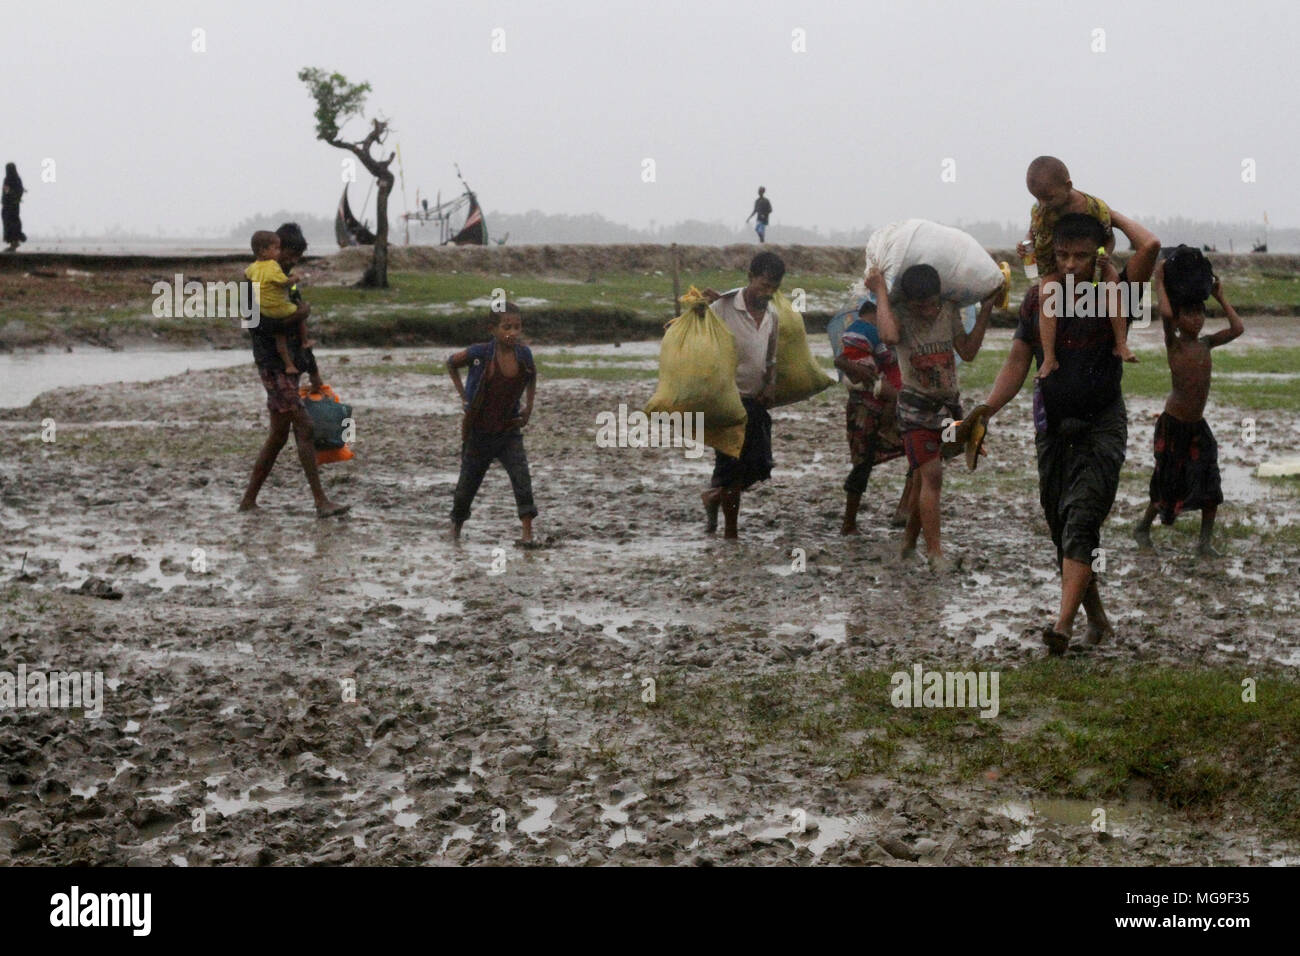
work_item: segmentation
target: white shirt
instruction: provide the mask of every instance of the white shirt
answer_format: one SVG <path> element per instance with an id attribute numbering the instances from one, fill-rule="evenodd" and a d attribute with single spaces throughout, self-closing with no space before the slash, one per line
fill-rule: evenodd
<path id="1" fill-rule="evenodd" d="M 736 383 L 742 397 L 755 398 L 763 389 L 765 384 L 775 380 L 775 363 L 778 321 L 775 310 L 769 300 L 761 322 L 756 324 L 745 305 L 743 288 L 726 292 L 711 305 L 715 313 L 727 326 L 734 338 L 737 351 Z"/>

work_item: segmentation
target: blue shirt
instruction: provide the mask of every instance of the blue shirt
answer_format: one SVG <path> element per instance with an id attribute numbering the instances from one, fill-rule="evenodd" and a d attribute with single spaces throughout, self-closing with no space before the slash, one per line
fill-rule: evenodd
<path id="1" fill-rule="evenodd" d="M 472 345 L 467 348 L 468 370 L 465 386 L 464 409 L 467 413 L 471 409 L 486 370 L 495 357 L 496 340 L 492 338 L 489 342 Z M 534 359 L 530 349 L 522 344 L 514 345 L 516 359 L 526 375 L 530 376 L 535 375 Z M 512 414 L 518 416 L 520 412 L 520 403 L 516 401 Z"/>

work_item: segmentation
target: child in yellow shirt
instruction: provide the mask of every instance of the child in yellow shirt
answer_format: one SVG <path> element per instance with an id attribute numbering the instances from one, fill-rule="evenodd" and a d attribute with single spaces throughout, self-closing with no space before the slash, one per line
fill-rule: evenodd
<path id="1" fill-rule="evenodd" d="M 288 300 L 288 290 L 292 283 L 277 261 L 280 254 L 280 240 L 275 232 L 258 230 L 252 235 L 251 248 L 258 259 L 245 270 L 246 279 L 258 284 L 258 300 L 260 313 L 275 319 L 282 319 L 294 314 L 298 308 Z M 300 374 L 293 361 L 285 335 L 277 333 L 274 338 L 276 350 L 284 364 L 286 374 L 292 376 Z M 305 317 L 299 321 L 299 336 L 302 347 L 307 348 L 314 344 L 308 340 Z"/>
<path id="2" fill-rule="evenodd" d="M 1031 209 L 1031 223 L 1025 239 L 1017 247 L 1023 257 L 1032 249 L 1041 275 L 1052 276 L 1061 271 L 1057 262 L 1054 233 L 1057 221 L 1065 214 L 1082 213 L 1091 216 L 1101 224 L 1104 241 L 1095 249 L 1098 281 L 1116 281 L 1110 274 L 1109 254 L 1113 251 L 1115 243 L 1110 210 L 1105 201 L 1074 188 L 1067 166 L 1056 157 L 1040 156 L 1031 162 L 1026 173 L 1026 186 L 1037 202 Z M 1040 335 L 1044 353 L 1044 363 L 1038 374 L 1041 379 L 1058 367 L 1056 356 L 1056 315 L 1045 315 L 1040 322 Z M 1126 362 L 1137 362 L 1127 343 L 1127 322 L 1117 314 L 1110 318 L 1116 342 L 1113 353 Z"/>

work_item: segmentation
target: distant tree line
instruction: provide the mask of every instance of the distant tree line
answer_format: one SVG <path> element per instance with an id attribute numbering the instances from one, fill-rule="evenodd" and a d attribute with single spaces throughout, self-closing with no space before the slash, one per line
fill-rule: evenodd
<path id="1" fill-rule="evenodd" d="M 643 230 L 611 221 L 598 214 L 566 215 L 539 212 L 505 213 L 488 210 L 486 215 L 492 237 L 509 235 L 508 244 L 577 243 L 613 244 L 672 243 L 699 245 L 722 245 L 753 242 L 753 230 L 732 227 L 724 223 L 693 220 Z M 1229 252 L 1229 243 L 1236 252 L 1249 252 L 1253 243 L 1264 238 L 1263 227 L 1245 223 L 1222 223 L 1181 218 L 1140 220 L 1154 230 L 1165 244 L 1215 245 L 1222 252 Z M 297 221 L 302 227 L 314 254 L 325 254 L 336 249 L 332 217 L 280 210 L 248 217 L 230 231 L 230 237 L 242 244 L 256 228 L 273 228 L 283 221 Z M 876 223 L 858 229 L 825 231 L 775 223 L 769 231 L 769 240 L 781 244 L 848 246 L 864 245 Z M 1027 222 L 961 221 L 950 223 L 967 231 L 989 248 L 1011 248 L 1023 235 Z M 1270 252 L 1300 252 L 1300 228 L 1274 228 L 1268 232 Z M 410 235 L 415 244 L 429 244 L 432 231 L 413 226 Z M 400 233 L 392 237 L 399 245 L 403 238 Z M 360 219 L 362 210 L 354 210 Z"/>

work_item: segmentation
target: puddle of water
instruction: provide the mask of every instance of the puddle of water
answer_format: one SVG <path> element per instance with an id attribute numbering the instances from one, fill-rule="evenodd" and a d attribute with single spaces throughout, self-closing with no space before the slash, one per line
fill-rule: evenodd
<path id="1" fill-rule="evenodd" d="M 385 803 L 380 811 L 385 813 L 390 812 L 394 813 L 393 822 L 400 828 L 410 828 L 420 819 L 421 814 L 405 811 L 414 803 L 414 799 L 405 795 L 401 795 Z"/>
<path id="2" fill-rule="evenodd" d="M 1222 489 L 1226 501 L 1237 505 L 1254 503 L 1281 496 L 1286 493 L 1280 488 L 1270 485 L 1267 480 L 1256 477 L 1254 466 L 1243 465 L 1221 462 L 1220 466 Z"/>
<path id="3" fill-rule="evenodd" d="M 660 341 L 655 339 L 624 342 L 616 346 L 613 343 L 565 346 L 555 345 L 533 347 L 534 353 L 540 356 L 557 355 L 637 356 L 642 358 L 658 360 L 660 348 Z"/>
<path id="4" fill-rule="evenodd" d="M 599 804 L 603 812 L 598 822 L 612 822 L 618 824 L 626 824 L 629 818 L 625 809 L 633 803 L 645 798 L 646 794 L 638 792 L 626 797 L 618 803 L 610 804 Z"/>
<path id="5" fill-rule="evenodd" d="M 220 813 L 223 817 L 231 816 L 250 809 L 264 809 L 272 813 L 294 808 L 303 804 L 303 796 L 294 792 L 284 792 L 285 786 L 282 778 L 263 782 L 241 791 L 238 797 L 222 797 L 215 794 L 208 794 L 206 798 L 206 809 Z"/>
<path id="6" fill-rule="evenodd" d="M 28 404 L 41 393 L 52 389 L 122 382 L 142 382 L 158 380 L 187 372 L 229 367 L 252 363 L 251 353 L 246 349 L 219 350 L 190 350 L 120 351 L 83 347 L 70 352 L 0 354 L 0 407 L 20 407 Z"/>
<path id="7" fill-rule="evenodd" d="M 464 611 L 464 604 L 462 600 L 453 599 L 449 600 L 443 600 L 432 598 L 398 598 L 392 602 L 406 609 L 420 610 L 431 623 L 444 616 L 461 616 Z"/>
<path id="8" fill-rule="evenodd" d="M 573 626 L 573 620 L 586 627 L 599 626 L 605 636 L 625 645 L 631 644 L 630 639 L 620 634 L 620 629 L 636 625 L 652 628 L 656 635 L 662 634 L 665 624 L 650 621 L 645 613 L 628 611 L 596 613 L 584 605 L 564 604 L 555 607 L 545 608 L 532 607 L 524 609 L 532 630 L 543 633 L 553 633 Z"/>
<path id="9" fill-rule="evenodd" d="M 1114 836 L 1122 836 L 1133 832 L 1141 817 L 1154 815 L 1154 808 L 1138 803 L 1099 805 L 1097 801 L 1076 800 L 1060 798 L 1045 798 L 1027 802 L 1009 801 L 994 808 L 994 811 L 1021 825 L 1021 829 L 1011 836 L 1008 846 L 1009 852 L 1022 852 L 1032 845 L 1038 830 L 1047 825 L 1093 828 L 1094 823 L 1103 820 L 1096 812 L 1103 809 L 1105 830 Z"/>
<path id="10" fill-rule="evenodd" d="M 518 831 L 533 837 L 551 826 L 550 818 L 557 807 L 557 800 L 547 797 L 540 797 L 535 799 L 527 798 L 522 802 L 535 808 L 535 812 L 528 817 L 520 821 L 517 827 Z"/>
<path id="11" fill-rule="evenodd" d="M 120 585 L 130 582 L 158 589 L 165 593 L 194 582 L 185 572 L 190 560 L 190 553 L 179 553 L 176 548 L 150 547 L 126 538 L 109 538 L 96 550 L 61 544 L 54 547 L 37 546 L 10 553 L 26 553 L 32 559 L 57 561 L 59 576 L 65 579 L 61 584 L 76 588 L 93 575 L 107 578 Z M 174 573 L 164 572 L 161 567 L 162 561 L 171 561 L 183 569 Z M 48 527 L 41 528 L 41 533 L 53 536 L 70 533 Z M 119 565 L 114 562 L 129 555 L 133 561 Z M 215 560 L 218 555 L 210 554 L 208 560 Z M 134 568 L 140 561 L 145 565 L 141 568 Z"/>
<path id="12" fill-rule="evenodd" d="M 783 623 L 771 629 L 771 634 L 790 637 L 801 637 L 810 632 L 815 635 L 818 642 L 827 641 L 834 643 L 844 643 L 847 639 L 847 612 L 833 612 L 819 616 L 812 624 L 802 625 Z"/>
<path id="13" fill-rule="evenodd" d="M 792 808 L 777 807 L 770 816 L 746 818 L 708 831 L 708 837 L 719 838 L 739 831 L 757 842 L 784 838 L 806 847 L 816 857 L 820 857 L 826 850 L 840 842 L 859 837 L 873 837 L 884 830 L 887 821 L 873 814 L 865 813 L 842 816 L 806 816 L 804 830 L 797 830 Z M 686 820 L 712 815 L 723 818 L 727 812 L 719 807 L 712 807 L 702 812 L 696 811 L 680 818 Z"/>
<path id="14" fill-rule="evenodd" d="M 144 798 L 164 803 L 170 805 L 173 801 L 175 794 L 189 785 L 183 782 L 178 784 L 167 787 L 162 787 L 156 788 L 144 794 Z"/>
<path id="15" fill-rule="evenodd" d="M 616 849 L 627 843 L 646 843 L 646 836 L 643 831 L 627 826 L 629 816 L 626 810 L 630 805 L 645 798 L 646 794 L 638 792 L 630 795 L 616 803 L 610 804 L 601 803 L 602 813 L 598 822 L 612 822 L 620 827 L 611 833 L 606 842 L 607 848 Z"/>
<path id="16" fill-rule="evenodd" d="M 1038 595 L 1027 595 L 1023 588 L 993 585 L 991 575 L 974 571 L 970 577 L 973 586 L 969 587 L 963 582 L 962 594 L 944 602 L 939 621 L 950 637 L 958 637 L 968 628 L 974 627 L 977 632 L 972 646 L 976 648 L 991 646 L 1001 642 L 1020 643 L 1020 629 L 1008 617 L 1008 609 L 1018 607 L 1032 607 L 1041 602 Z M 1025 581 L 1027 586 L 1041 590 L 1056 584 L 1054 578 L 1047 581 Z"/>
<path id="17" fill-rule="evenodd" d="M 469 841 L 474 836 L 474 831 L 468 827 L 461 826 L 456 828 L 452 834 L 444 837 L 439 851 L 439 855 L 445 855 L 448 847 L 454 841 Z"/>
<path id="18" fill-rule="evenodd" d="M 626 826 L 615 831 L 605 843 L 611 849 L 617 849 L 627 843 L 637 843 L 642 844 L 646 842 L 646 836 L 643 831 Z"/>

